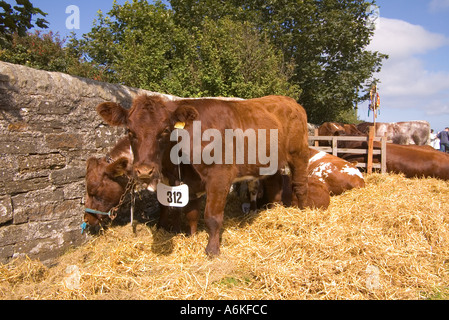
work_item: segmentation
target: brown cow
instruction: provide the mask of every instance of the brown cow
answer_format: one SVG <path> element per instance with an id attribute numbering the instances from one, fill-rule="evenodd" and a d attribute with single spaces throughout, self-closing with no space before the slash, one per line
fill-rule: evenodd
<path id="1" fill-rule="evenodd" d="M 318 128 L 318 132 L 319 136 L 366 136 L 366 134 L 357 129 L 357 127 L 353 124 L 346 124 L 334 122 L 325 122 Z M 358 147 L 359 143 L 358 142 L 346 141 L 338 141 L 338 148 L 352 148 L 352 146 Z M 329 146 L 332 144 L 327 141 L 320 141 L 319 144 L 321 146 Z"/>
<path id="2" fill-rule="evenodd" d="M 92 157 L 87 160 L 86 181 L 86 188 L 85 207 L 87 208 L 106 213 L 118 205 L 123 194 L 124 194 L 132 173 L 132 155 L 130 151 L 130 147 L 128 138 L 124 138 L 119 141 L 109 154 L 102 158 L 96 158 Z M 108 216 L 104 215 L 85 212 L 84 221 L 91 226 L 98 226 Z"/>
<path id="3" fill-rule="evenodd" d="M 386 156 L 386 166 L 387 172 L 396 173 L 403 173 L 407 177 L 434 177 L 442 179 L 448 179 L 449 173 L 449 166 L 447 166 L 448 160 L 444 154 L 427 145 L 414 145 L 416 144 L 403 145 L 392 143 L 387 143 Z M 323 134 L 328 128 L 332 128 L 325 133 L 329 135 L 334 129 L 334 133 L 338 131 L 338 135 L 366 136 L 366 134 L 356 128 L 352 125 L 347 125 L 339 127 L 340 124 L 331 125 L 327 124 L 323 129 Z M 367 149 L 367 142 L 347 141 L 341 141 L 338 146 L 342 148 L 363 149 Z M 351 154 L 341 154 L 342 158 L 351 162 L 367 163 L 367 155 Z M 373 162 L 380 163 L 380 155 L 373 155 Z M 374 149 L 381 149 L 381 142 L 374 142 Z M 415 122 L 419 124 L 420 120 Z M 361 126 L 362 130 L 365 127 Z"/>
<path id="4" fill-rule="evenodd" d="M 335 122 L 324 122 L 323 124 L 318 127 L 318 135 L 321 136 L 337 136 L 346 135 L 346 130 L 345 132 L 344 124 Z"/>
<path id="5" fill-rule="evenodd" d="M 129 137 L 125 137 L 119 141 L 106 157 L 102 158 L 89 158 L 87 162 L 85 207 L 91 209 L 107 213 L 117 206 L 125 193 L 129 182 L 132 177 L 132 169 L 133 155 L 130 149 Z M 204 185 L 198 175 L 190 165 L 181 164 L 180 168 L 183 182 L 189 185 L 189 195 L 190 201 L 186 207 L 182 209 L 185 215 L 189 227 L 185 230 L 188 234 L 192 234 L 196 232 L 200 213 L 200 197 L 204 192 Z M 178 208 L 170 208 L 161 205 L 160 217 L 157 225 L 169 231 L 185 231 L 181 225 L 181 210 Z M 162 173 L 167 184 L 172 185 L 178 185 L 180 181 L 178 177 L 178 168 L 166 159 L 165 159 Z M 107 216 L 103 214 L 95 214 L 86 212 L 84 216 L 84 221 L 90 226 L 98 226 Z M 164 157 L 168 157 L 168 152 L 164 152 Z"/>
<path id="6" fill-rule="evenodd" d="M 127 167 L 132 161 L 129 139 L 127 137 L 120 140 L 107 156 L 101 159 L 92 158 L 88 160 L 89 165 L 87 170 L 86 181 L 87 188 L 90 192 L 86 193 L 86 208 L 107 212 L 117 205 L 123 196 L 128 181 L 125 177 L 131 178 L 131 168 Z M 160 204 L 160 215 L 157 227 L 169 231 L 180 232 L 184 231 L 188 234 L 194 234 L 197 230 L 197 226 L 200 214 L 201 195 L 205 193 L 205 188 L 199 177 L 190 165 L 181 164 L 181 170 L 182 182 L 190 186 L 189 204 L 182 209 L 178 208 L 170 208 Z M 278 173 L 260 180 L 256 179 L 247 181 L 250 196 L 259 196 L 262 202 L 256 203 L 255 198 L 251 198 L 252 210 L 256 211 L 257 207 L 270 203 L 280 203 L 284 201 L 290 205 L 291 199 L 286 202 L 286 196 L 291 197 L 291 182 Z M 317 178 L 309 176 L 308 186 L 309 190 L 306 207 L 313 208 L 327 208 L 330 200 L 328 187 Z M 178 168 L 166 159 L 163 162 L 163 180 L 170 185 L 178 185 L 180 181 L 178 177 Z M 85 213 L 85 222 L 92 226 L 97 225 L 106 216 Z M 279 191 L 284 183 L 288 183 L 289 192 L 285 194 Z M 116 174 L 111 177 L 103 173 L 110 171 L 112 167 L 116 168 Z M 182 214 L 185 215 L 188 225 L 186 230 L 182 224 Z M 100 191 L 91 189 L 95 185 L 103 185 Z M 115 175 L 122 174 L 118 180 Z M 169 154 L 166 150 L 164 157 Z M 293 205 L 298 205 L 296 200 Z"/>
<path id="7" fill-rule="evenodd" d="M 228 101 L 209 99 L 167 101 L 160 97 L 141 95 L 134 100 L 130 111 L 115 103 L 103 103 L 97 106 L 97 111 L 109 125 L 127 126 L 134 155 L 134 172 L 139 179 L 153 185 L 161 178 L 162 156 L 163 148 L 168 146 L 165 135 L 171 132 L 176 123 L 182 123 L 190 139 L 189 149 L 185 151 L 192 166 L 204 182 L 207 196 L 205 212 L 205 220 L 209 235 L 209 241 L 205 252 L 210 256 L 219 255 L 220 231 L 222 226 L 225 203 L 231 184 L 239 179 L 261 176 L 261 170 L 276 171 L 288 164 L 292 171 L 292 184 L 301 208 L 305 207 L 307 196 L 307 165 L 308 161 L 307 118 L 304 108 L 290 98 L 279 96 L 270 96 L 256 99 L 237 101 Z M 265 151 L 270 150 L 270 157 L 275 156 L 276 168 L 271 168 L 272 162 L 266 165 L 267 161 L 261 161 L 260 156 L 255 163 L 236 163 L 236 149 L 232 149 L 234 162 L 230 164 L 224 154 L 221 159 L 206 163 L 201 158 L 208 154 L 216 156 L 216 149 L 210 150 L 210 144 L 195 144 L 195 138 L 198 139 L 194 131 L 195 121 L 200 124 L 200 140 L 210 141 L 210 136 L 205 135 L 206 131 L 214 128 L 222 137 L 226 136 L 225 130 L 239 129 L 246 134 L 248 129 L 257 130 L 257 141 L 261 141 L 266 132 L 260 129 L 269 130 L 270 140 L 258 146 L 259 151 L 265 147 Z M 272 139 L 271 134 L 277 134 L 277 139 Z M 247 145 L 247 150 L 255 147 Z M 277 154 L 272 154 L 272 150 L 277 150 Z M 217 135 L 213 135 L 215 144 Z"/>
<path id="8" fill-rule="evenodd" d="M 445 180 L 449 180 L 449 154 L 438 151 L 429 146 L 405 145 L 401 145 L 390 143 L 386 143 L 386 166 L 387 172 L 394 173 L 403 173 L 407 178 L 418 177 L 432 177 Z M 366 162 L 367 155 L 347 154 L 343 157 L 349 161 Z M 373 162 L 378 163 L 380 162 L 380 155 L 373 155 Z M 378 149 L 382 148 L 380 142 L 374 142 L 374 148 Z M 359 147 L 359 148 L 367 149 L 367 142 L 362 142 Z"/>
<path id="9" fill-rule="evenodd" d="M 327 185 L 314 176 L 310 177 L 310 175 L 308 181 L 308 186 L 309 190 L 306 205 L 306 207 L 314 209 L 327 209 L 330 203 L 330 194 Z M 284 174 L 283 179 L 284 189 L 287 190 L 287 194 L 283 194 L 282 199 L 285 206 L 297 206 L 297 199 L 291 191 L 290 177 L 285 175 Z"/>
<path id="10" fill-rule="evenodd" d="M 387 143 L 386 154 L 386 168 L 387 172 L 396 173 L 402 173 L 407 177 L 432 177 L 449 180 L 449 168 L 448 155 L 438 151 L 427 145 L 403 145 L 391 143 Z M 341 141 L 338 146 L 342 148 L 363 149 L 367 149 L 367 142 L 361 142 L 353 141 L 347 142 Z M 346 160 L 352 162 L 354 161 L 362 163 L 367 163 L 367 155 L 351 154 L 342 154 L 341 157 Z M 350 126 L 344 130 L 344 135 L 366 136 L 367 135 L 355 129 Z M 338 135 L 342 135 L 342 128 L 338 128 L 338 124 L 334 126 L 327 125 L 326 128 L 330 128 L 339 131 Z M 373 155 L 373 162 L 380 163 L 380 155 Z M 381 149 L 381 142 L 374 142 L 374 149 Z M 326 131 L 326 136 L 333 132 Z"/>

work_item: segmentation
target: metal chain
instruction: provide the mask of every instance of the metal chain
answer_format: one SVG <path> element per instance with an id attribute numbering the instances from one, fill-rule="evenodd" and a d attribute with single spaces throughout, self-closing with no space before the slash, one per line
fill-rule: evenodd
<path id="1" fill-rule="evenodd" d="M 110 210 L 111 214 L 110 218 L 113 220 L 117 217 L 117 212 L 120 206 L 124 203 L 127 192 L 133 189 L 133 188 L 136 184 L 133 178 L 131 177 L 128 182 L 124 192 L 121 197 L 118 204 Z"/>

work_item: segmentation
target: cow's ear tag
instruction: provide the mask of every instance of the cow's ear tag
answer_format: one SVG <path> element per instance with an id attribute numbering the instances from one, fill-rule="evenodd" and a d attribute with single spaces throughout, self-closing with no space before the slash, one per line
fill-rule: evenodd
<path id="1" fill-rule="evenodd" d="M 189 202 L 189 190 L 188 185 L 184 184 L 177 186 L 171 187 L 173 186 L 168 186 L 160 182 L 157 186 L 157 198 L 160 203 L 165 206 L 172 207 L 185 207 Z"/>
<path id="2" fill-rule="evenodd" d="M 174 126 L 174 128 L 179 129 L 184 129 L 185 125 L 185 122 L 177 122 Z"/>

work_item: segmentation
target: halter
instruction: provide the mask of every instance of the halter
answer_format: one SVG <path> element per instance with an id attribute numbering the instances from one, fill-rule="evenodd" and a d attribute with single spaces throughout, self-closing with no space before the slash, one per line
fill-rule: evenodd
<path id="1" fill-rule="evenodd" d="M 91 214 L 102 215 L 107 216 L 112 220 L 116 219 L 118 209 L 124 202 L 125 197 L 128 191 L 131 191 L 131 209 L 130 207 L 131 222 L 133 226 L 133 231 L 135 228 L 133 219 L 134 217 L 134 206 L 135 202 L 134 195 L 134 187 L 135 183 L 133 178 L 130 178 L 124 192 L 121 197 L 118 204 L 110 210 L 107 212 L 105 212 L 88 208 L 85 208 L 85 212 Z M 81 234 L 83 234 L 85 229 L 87 228 L 87 224 L 84 221 L 81 225 Z"/>
<path id="2" fill-rule="evenodd" d="M 112 214 L 112 209 L 108 212 L 104 212 L 92 209 L 86 208 L 85 211 L 86 212 L 91 214 L 106 215 L 110 217 Z"/>

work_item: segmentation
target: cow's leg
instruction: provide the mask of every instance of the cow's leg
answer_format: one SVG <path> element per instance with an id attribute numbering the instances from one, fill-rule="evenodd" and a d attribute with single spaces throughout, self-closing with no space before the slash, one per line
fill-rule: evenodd
<path id="1" fill-rule="evenodd" d="M 293 206 L 297 206 L 296 195 L 294 198 L 292 195 L 292 189 L 291 180 L 289 175 L 282 175 L 282 202 L 284 206 L 288 207 Z"/>
<path id="2" fill-rule="evenodd" d="M 192 235 L 196 233 L 197 231 L 197 227 L 200 215 L 200 208 L 201 198 L 197 198 L 197 199 L 190 200 L 188 205 L 186 206 L 184 210 L 188 226 L 187 227 L 187 233 L 188 235 Z"/>
<path id="3" fill-rule="evenodd" d="M 206 187 L 206 192 L 207 196 L 205 210 L 204 214 L 205 222 L 208 231 L 209 237 L 208 243 L 206 249 L 206 254 L 211 257 L 219 255 L 220 251 L 220 233 L 223 222 L 224 210 L 229 189 L 232 183 L 232 179 L 228 179 L 221 177 L 218 175 L 210 175 L 214 178 L 208 180 Z"/>
<path id="4" fill-rule="evenodd" d="M 308 152 L 299 152 L 293 154 L 289 165 L 291 172 L 291 179 L 293 195 L 296 195 L 298 202 L 298 206 L 301 210 L 305 207 L 307 199 L 308 185 L 308 177 L 307 173 L 308 161 Z"/>
<path id="5" fill-rule="evenodd" d="M 268 208 L 272 207 L 273 204 L 282 204 L 283 187 L 282 182 L 283 182 L 281 173 L 278 170 L 278 172 L 271 176 L 269 176 L 263 180 L 264 186 L 264 191 L 266 199 L 268 202 Z"/>
<path id="6" fill-rule="evenodd" d="M 181 224 L 181 213 L 179 209 L 177 208 L 170 208 L 166 206 L 161 206 L 160 215 L 159 220 L 157 224 L 157 228 L 162 228 L 170 232 L 173 232 L 178 233 L 182 231 Z"/>
<path id="7" fill-rule="evenodd" d="M 160 214 L 159 219 L 157 225 L 157 229 L 162 228 L 168 230 L 170 229 L 169 214 L 168 207 L 160 205 Z"/>
<path id="8" fill-rule="evenodd" d="M 260 181 L 257 179 L 253 179 L 255 180 L 248 181 L 247 183 L 250 200 L 250 212 L 253 213 L 257 212 L 257 200 L 258 198 Z"/>

